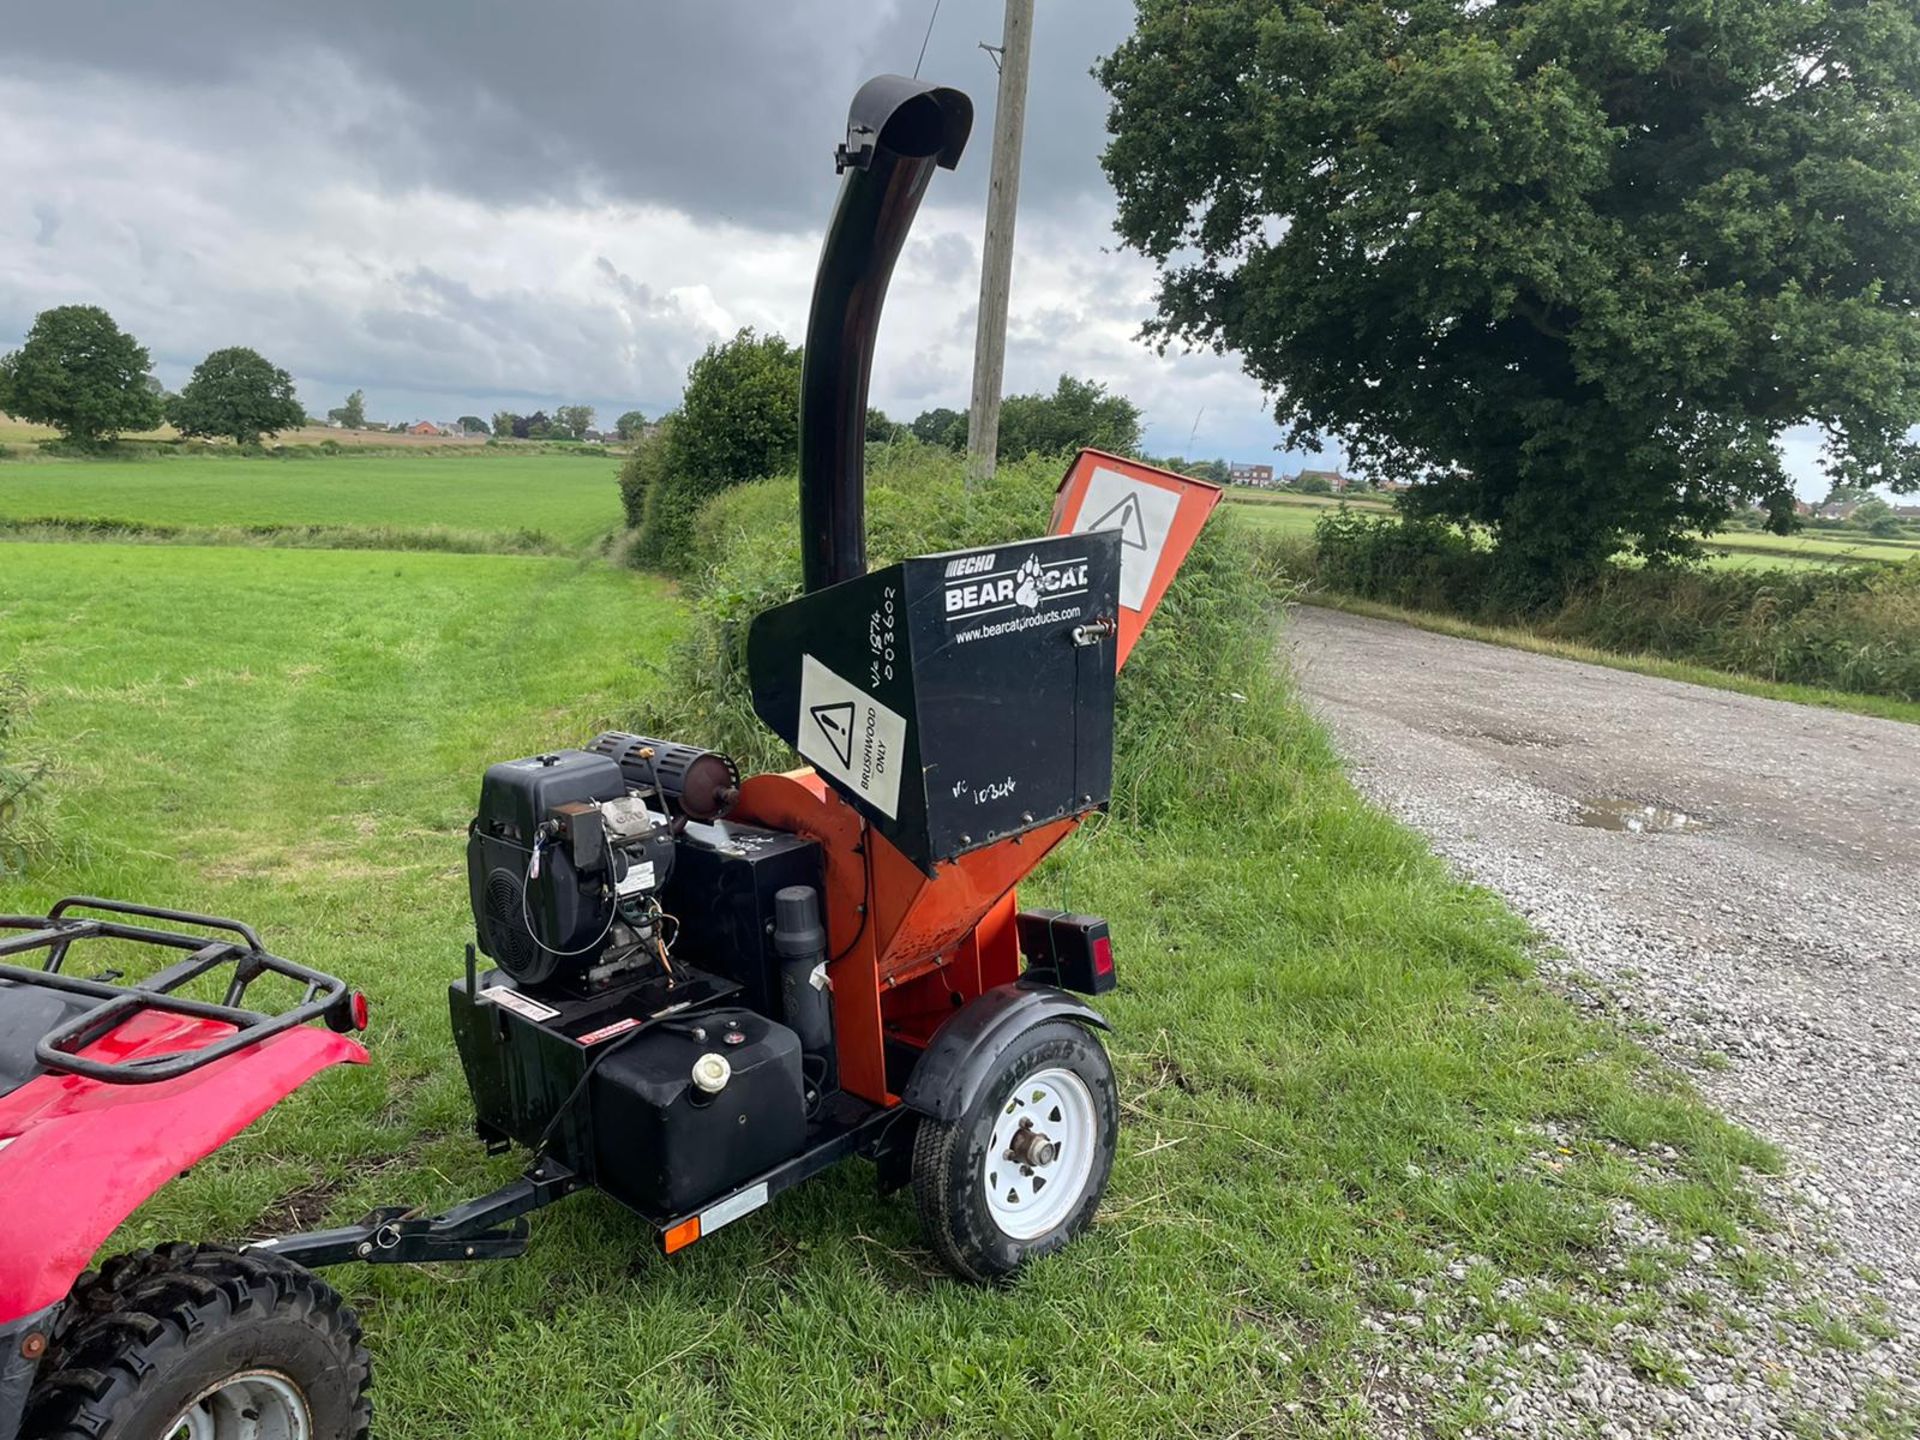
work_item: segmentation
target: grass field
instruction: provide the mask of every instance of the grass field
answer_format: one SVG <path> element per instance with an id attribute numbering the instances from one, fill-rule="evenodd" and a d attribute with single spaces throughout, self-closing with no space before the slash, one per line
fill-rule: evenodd
<path id="1" fill-rule="evenodd" d="M 104 520 L 123 524 L 219 527 L 277 525 L 440 529 L 498 535 L 532 532 L 573 548 L 618 528 L 619 510 L 611 456 L 469 450 L 278 459 L 189 454 L 146 459 L 50 459 L 0 464 L 0 522 L 36 520 Z"/>
<path id="2" fill-rule="evenodd" d="M 1727 531 L 1715 535 L 1706 542 L 1710 549 L 1720 553 L 1728 560 L 1777 560 L 1787 563 L 1852 563 L 1864 560 L 1902 562 L 1920 556 L 1920 542 L 1862 536 L 1857 537 L 1810 531 L 1790 536 L 1777 536 L 1759 532 Z"/>
<path id="3" fill-rule="evenodd" d="M 529 1257 L 492 1268 L 334 1272 L 370 1329 L 381 1436 L 1200 1436 L 1369 1433 L 1376 1342 L 1364 1317 L 1467 1255 L 1476 1327 L 1555 1325 L 1581 1345 L 1616 1346 L 1614 1323 L 1660 1305 L 1657 1255 L 1608 1261 L 1606 1204 L 1630 1198 L 1685 1238 L 1755 1223 L 1740 1167 L 1771 1160 L 1616 1033 L 1589 1023 L 1528 979 L 1521 926 L 1489 897 L 1456 884 L 1418 841 L 1355 797 L 1321 734 L 1276 685 L 1252 694 L 1231 810 L 1080 840 L 1028 890 L 1028 901 L 1106 913 L 1119 940 L 1124 988 L 1107 1001 L 1126 1116 L 1114 1185 L 1094 1234 L 1008 1291 L 966 1289 L 941 1278 L 904 1197 L 876 1198 L 864 1167 L 847 1165 L 667 1263 L 637 1221 L 593 1195 L 539 1217 Z M 587 736 L 631 709 L 680 620 L 661 585 L 587 560 L 372 553 L 0 543 L 0 662 L 20 660 L 39 695 L 30 738 L 59 759 L 56 824 L 69 847 L 24 884 L 0 885 L 0 910 L 34 909 L 67 890 L 113 894 L 246 916 L 287 954 L 345 975 L 373 998 L 375 1069 L 328 1074 L 143 1210 L 119 1240 L 243 1236 L 354 1218 L 375 1204 L 458 1199 L 510 1179 L 515 1162 L 479 1153 L 446 1030 L 445 991 L 469 934 L 463 835 L 485 764 Z M 362 491 L 369 507 L 420 484 L 495 516 L 516 503 L 492 460 Z M 168 493 L 169 513 L 202 523 L 259 497 L 208 479 Z M 1492 1377 L 1470 1377 L 1434 1421 L 1441 1435 L 1486 1419 Z M 585 503 L 534 484 L 530 501 L 586 518 Z M 287 477 L 360 474 L 344 461 L 285 468 Z M 1541 1282 L 1527 1303 L 1494 1292 L 1514 1274 Z M 605 475 L 579 461 L 554 460 L 551 481 Z M 1634 1157 L 1672 1146 L 1656 1168 Z"/>
<path id="4" fill-rule="evenodd" d="M 412 448 L 428 448 L 438 446 L 482 446 L 488 437 L 457 435 L 434 437 L 413 436 L 404 432 L 334 429 L 328 426 L 302 426 L 276 434 L 268 443 L 277 446 L 316 445 L 328 441 L 345 446 L 368 446 Z M 52 427 L 19 420 L 0 413 L 0 444 L 20 443 L 26 444 L 59 438 L 59 432 Z M 176 440 L 178 436 L 171 426 L 164 425 L 154 431 L 130 432 L 121 438 L 132 440 Z"/>
<path id="5" fill-rule="evenodd" d="M 1710 564 L 1722 568 L 1799 568 L 1873 560 L 1899 562 L 1920 556 L 1920 540 L 1856 537 L 1811 531 L 1792 536 L 1775 536 L 1761 532 L 1726 531 L 1705 541 Z M 1227 493 L 1238 517 L 1264 531 L 1286 535 L 1311 536 L 1321 514 L 1344 503 L 1362 512 L 1391 513 L 1391 503 L 1366 496 L 1345 502 L 1337 498 L 1291 494 L 1236 488 Z"/>
<path id="6" fill-rule="evenodd" d="M 59 438 L 59 432 L 52 427 L 15 419 L 0 412 L 0 444 L 30 444 Z M 171 427 L 164 426 L 154 431 L 130 433 L 124 438 L 150 440 L 170 440 L 177 437 Z"/>

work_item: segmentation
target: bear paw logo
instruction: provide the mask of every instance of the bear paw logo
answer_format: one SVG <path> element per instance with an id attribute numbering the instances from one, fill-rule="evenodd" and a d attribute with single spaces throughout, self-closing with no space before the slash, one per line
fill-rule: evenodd
<path id="1" fill-rule="evenodd" d="M 1016 586 L 1014 598 L 1018 604 L 1030 610 L 1036 608 L 1040 600 L 1039 586 L 1042 572 L 1037 557 L 1030 555 L 1016 573 Z"/>

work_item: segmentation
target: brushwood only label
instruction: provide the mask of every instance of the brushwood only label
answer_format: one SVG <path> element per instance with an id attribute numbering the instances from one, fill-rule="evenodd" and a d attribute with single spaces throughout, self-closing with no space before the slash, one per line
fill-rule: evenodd
<path id="1" fill-rule="evenodd" d="M 897 818 L 901 768 L 905 758 L 906 723 L 903 717 L 808 654 L 803 653 L 796 749 L 822 773 L 833 777 L 890 818 Z"/>

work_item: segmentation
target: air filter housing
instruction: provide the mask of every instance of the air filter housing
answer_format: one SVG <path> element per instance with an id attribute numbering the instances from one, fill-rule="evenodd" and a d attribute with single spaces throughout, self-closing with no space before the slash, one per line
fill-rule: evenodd
<path id="1" fill-rule="evenodd" d="M 654 790 L 656 782 L 665 800 L 689 819 L 705 822 L 724 816 L 738 799 L 739 775 L 736 764 L 726 755 L 694 746 L 621 732 L 604 732 L 589 743 L 587 750 L 613 759 L 631 788 L 644 792 Z"/>

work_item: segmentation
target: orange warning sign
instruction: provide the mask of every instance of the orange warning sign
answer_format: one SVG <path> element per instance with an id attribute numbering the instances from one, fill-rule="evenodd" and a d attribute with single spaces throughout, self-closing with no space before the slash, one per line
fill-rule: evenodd
<path id="1" fill-rule="evenodd" d="M 1065 534 L 1114 529 L 1120 533 L 1122 561 L 1117 664 L 1122 664 L 1188 553 L 1222 492 L 1218 485 L 1091 449 L 1081 451 L 1060 485 L 1049 533 Z"/>

